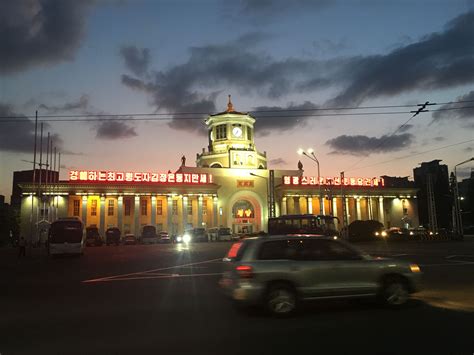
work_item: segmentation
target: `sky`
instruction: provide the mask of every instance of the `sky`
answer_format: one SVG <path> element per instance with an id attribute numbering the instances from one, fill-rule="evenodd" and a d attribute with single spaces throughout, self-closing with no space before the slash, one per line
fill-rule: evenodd
<path id="1" fill-rule="evenodd" d="M 296 169 L 300 159 L 307 175 L 317 175 L 317 166 L 313 161 L 297 155 L 297 149 L 313 148 L 320 163 L 321 176 L 336 176 L 343 170 L 347 176 L 411 176 L 420 162 L 440 159 L 450 168 L 474 155 L 474 0 L 238 0 L 17 0 L 0 2 L 0 194 L 10 198 L 13 171 L 31 169 L 33 157 L 35 110 L 44 122 L 44 132 L 50 132 L 61 155 L 62 179 L 67 178 L 68 169 L 135 171 L 175 171 L 179 166 L 183 154 L 193 166 L 195 155 L 208 145 L 203 121 L 207 115 L 225 111 L 229 93 L 236 111 L 251 113 L 257 119 L 255 142 L 258 150 L 267 153 L 269 169 Z M 412 117 L 417 104 L 428 102 L 438 104 L 426 107 L 429 111 Z M 142 113 L 159 113 L 160 120 L 138 121 Z M 473 163 L 458 167 L 459 178 L 469 176 Z M 86 121 L 79 117 L 60 122 L 67 115 L 88 115 Z"/>

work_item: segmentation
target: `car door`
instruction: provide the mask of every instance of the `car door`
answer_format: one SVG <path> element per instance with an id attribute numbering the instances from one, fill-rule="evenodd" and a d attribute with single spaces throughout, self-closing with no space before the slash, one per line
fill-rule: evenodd
<path id="1" fill-rule="evenodd" d="M 369 260 L 355 250 L 346 245 L 333 240 L 323 239 L 301 239 L 297 265 L 301 286 L 301 290 L 304 296 L 309 298 L 314 297 L 337 297 L 355 294 L 373 293 L 376 286 L 374 281 L 375 273 Z"/>

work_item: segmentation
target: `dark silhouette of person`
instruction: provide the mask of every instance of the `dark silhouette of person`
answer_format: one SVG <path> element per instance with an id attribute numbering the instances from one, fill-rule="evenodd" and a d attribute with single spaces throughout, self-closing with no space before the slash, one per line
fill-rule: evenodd
<path id="1" fill-rule="evenodd" d="M 19 252 L 18 256 L 19 258 L 23 256 L 24 258 L 26 255 L 26 242 L 24 238 L 25 237 L 21 237 L 18 244 L 19 246 Z"/>

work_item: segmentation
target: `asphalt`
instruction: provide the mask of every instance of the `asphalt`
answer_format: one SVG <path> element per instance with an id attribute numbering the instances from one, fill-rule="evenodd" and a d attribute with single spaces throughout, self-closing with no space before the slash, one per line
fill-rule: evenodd
<path id="1" fill-rule="evenodd" d="M 48 258 L 44 250 L 34 249 L 30 257 L 18 259 L 16 249 L 0 249 L 0 354 L 295 354 L 299 353 L 310 354 L 473 354 L 474 347 L 474 240 L 460 242 L 437 242 L 361 243 L 356 246 L 371 254 L 406 259 L 418 263 L 424 273 L 423 288 L 404 310 L 388 310 L 370 301 L 315 302 L 307 305 L 294 317 L 287 319 L 273 319 L 256 310 L 244 312 L 235 309 L 221 293 L 217 284 L 222 268 L 221 259 L 230 247 L 230 243 L 208 243 L 185 245 L 147 245 L 87 248 L 83 257 Z"/>

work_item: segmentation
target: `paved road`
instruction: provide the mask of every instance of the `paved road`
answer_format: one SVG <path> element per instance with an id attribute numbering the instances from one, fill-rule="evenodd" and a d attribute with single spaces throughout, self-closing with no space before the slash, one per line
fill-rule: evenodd
<path id="1" fill-rule="evenodd" d="M 258 312 L 239 314 L 220 293 L 217 284 L 222 265 L 220 260 L 229 247 L 229 243 L 213 243 L 182 245 L 127 246 L 88 248 L 84 257 L 49 259 L 37 251 L 30 258 L 18 260 L 13 250 L 0 250 L 0 351 L 2 355 L 15 354 L 243 354 L 343 353 L 388 354 L 473 354 L 474 347 L 474 242 L 436 242 L 414 243 L 359 243 L 360 248 L 374 255 L 406 258 L 420 264 L 424 273 L 424 290 L 418 294 L 408 308 L 398 311 L 384 309 L 370 302 L 319 302 L 309 305 L 296 317 L 283 320 L 269 318 Z"/>

